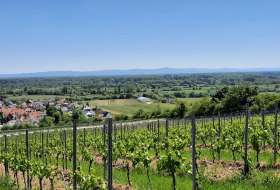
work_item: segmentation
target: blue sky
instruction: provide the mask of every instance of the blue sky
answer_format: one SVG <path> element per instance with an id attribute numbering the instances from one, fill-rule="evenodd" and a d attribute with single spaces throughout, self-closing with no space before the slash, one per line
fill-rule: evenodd
<path id="1" fill-rule="evenodd" d="M 241 68 L 280 67 L 280 0 L 274 0 L 169 0 L 39 0 L 0 0 L 0 74 L 63 70 L 84 71 L 110 69 L 153 68 L 169 67 L 182 68 Z"/>

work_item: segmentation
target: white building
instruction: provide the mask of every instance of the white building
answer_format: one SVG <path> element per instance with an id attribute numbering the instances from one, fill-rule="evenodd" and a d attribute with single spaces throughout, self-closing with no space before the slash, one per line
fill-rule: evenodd
<path id="1" fill-rule="evenodd" d="M 145 97 L 138 97 L 137 99 L 139 102 L 146 103 L 148 104 L 152 102 L 153 101 L 149 98 Z"/>
<path id="2" fill-rule="evenodd" d="M 92 108 L 88 106 L 87 106 L 83 108 L 84 115 L 88 117 L 94 117 L 96 115 Z"/>

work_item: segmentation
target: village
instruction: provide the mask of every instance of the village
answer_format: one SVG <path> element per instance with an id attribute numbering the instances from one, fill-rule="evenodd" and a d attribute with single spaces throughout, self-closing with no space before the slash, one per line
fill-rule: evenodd
<path id="1" fill-rule="evenodd" d="M 101 110 L 97 111 L 97 107 L 93 108 L 88 105 L 81 105 L 77 103 L 70 103 L 63 99 L 58 100 L 52 99 L 45 100 L 39 100 L 35 101 L 31 100 L 23 101 L 18 101 L 14 102 L 7 100 L 0 100 L 0 129 L 6 127 L 6 129 L 12 128 L 14 126 L 26 125 L 28 124 L 34 127 L 39 127 L 40 122 L 44 120 L 49 116 L 54 116 L 53 120 L 55 123 L 56 118 L 55 114 L 59 113 L 60 115 L 65 117 L 67 116 L 71 116 L 73 109 L 81 109 L 84 119 L 91 119 L 97 121 L 102 121 L 105 117 L 111 117 L 110 112 L 104 112 Z M 55 111 L 54 115 L 49 115 L 47 109 L 50 108 Z"/>
<path id="2" fill-rule="evenodd" d="M 0 100 L 0 130 L 20 129 L 33 127 L 51 127 L 55 125 L 64 125 L 71 124 L 71 117 L 73 109 L 80 109 L 83 117 L 82 123 L 88 123 L 102 121 L 106 118 L 112 117 L 111 113 L 96 107 L 92 107 L 87 104 L 83 105 L 78 103 L 69 102 L 65 99 L 60 99 L 48 98 L 50 99 L 41 100 L 13 101 L 2 99 L 4 100 Z M 149 98 L 140 96 L 136 100 L 141 103 L 146 104 L 151 104 L 152 100 Z"/>

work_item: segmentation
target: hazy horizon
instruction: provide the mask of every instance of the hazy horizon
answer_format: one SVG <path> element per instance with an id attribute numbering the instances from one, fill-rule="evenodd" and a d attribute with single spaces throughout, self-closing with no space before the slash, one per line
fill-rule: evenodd
<path id="1" fill-rule="evenodd" d="M 84 71 L 74 70 L 65 70 L 43 71 L 26 72 L 22 73 L 1 73 L 0 71 L 0 77 L 9 76 L 13 77 L 14 76 L 31 76 L 35 75 L 39 77 L 41 73 L 43 77 L 44 76 L 50 74 L 54 74 L 54 72 L 56 76 L 60 76 L 61 73 L 62 75 L 61 76 L 68 76 L 67 73 L 71 76 L 73 76 L 70 74 L 75 74 L 74 76 L 86 76 L 85 74 L 95 75 L 93 74 L 101 75 L 105 75 L 105 73 L 108 73 L 108 75 L 113 75 L 117 73 L 117 75 L 123 75 L 122 72 L 125 75 L 129 74 L 130 70 L 135 72 L 130 75 L 139 75 L 137 74 L 138 72 L 141 76 L 141 73 L 145 73 L 149 75 L 154 73 L 159 74 L 190 74 L 211 73 L 225 73 L 244 72 L 242 73 L 250 72 L 254 73 L 261 72 L 280 72 L 280 67 L 268 68 L 178 68 L 166 67 L 162 68 L 157 68 L 147 69 L 139 68 L 125 69 L 93 70 Z M 165 71 L 162 73 L 158 71 L 160 71 Z"/>

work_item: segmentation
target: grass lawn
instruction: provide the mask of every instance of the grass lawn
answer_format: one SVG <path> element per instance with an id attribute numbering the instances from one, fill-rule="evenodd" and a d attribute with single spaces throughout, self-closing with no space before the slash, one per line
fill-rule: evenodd
<path id="1" fill-rule="evenodd" d="M 270 169 L 263 171 L 256 169 L 251 168 L 251 172 L 246 176 L 241 175 L 240 171 L 235 174 L 233 174 L 222 180 L 216 180 L 212 181 L 210 176 L 201 176 L 198 180 L 200 188 L 204 190 L 276 190 L 280 189 L 280 184 L 279 171 L 274 169 Z M 133 189 L 140 190 L 146 190 L 150 189 L 157 190 L 172 190 L 172 177 L 166 173 L 160 173 L 155 170 L 151 169 L 150 174 L 151 185 L 149 182 L 146 174 L 146 170 L 141 166 L 140 167 L 132 168 L 130 177 L 132 184 Z M 181 173 L 176 175 L 177 187 L 178 190 L 192 190 L 192 179 L 190 175 L 187 171 Z M 127 184 L 127 171 L 123 168 L 113 168 L 113 177 L 114 183 L 121 184 Z M 94 164 L 92 169 L 95 175 L 101 177 L 104 175 L 103 171 L 103 166 L 101 165 Z M 87 173 L 88 167 L 88 162 L 81 161 L 81 169 Z M 202 174 L 205 168 L 206 167 L 200 166 L 198 171 Z M 67 163 L 70 171 L 72 168 L 72 162 Z M 219 169 L 213 168 L 213 172 L 220 173 Z M 269 156 L 264 154 L 265 160 L 269 160 Z M 223 157 L 227 155 L 224 153 Z"/>
<path id="2" fill-rule="evenodd" d="M 118 99 L 114 100 L 97 100 L 91 101 L 89 102 L 90 106 L 94 107 L 96 106 L 106 111 L 108 111 L 114 114 L 120 114 L 122 113 L 130 116 L 132 115 L 140 109 L 142 109 L 146 112 L 151 112 L 158 109 L 158 105 L 161 110 L 172 109 L 175 107 L 175 104 L 162 103 L 158 103 L 154 102 L 150 104 L 142 103 L 134 99 Z"/>

